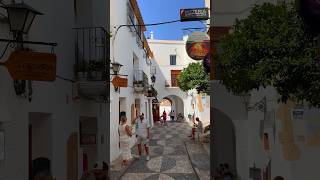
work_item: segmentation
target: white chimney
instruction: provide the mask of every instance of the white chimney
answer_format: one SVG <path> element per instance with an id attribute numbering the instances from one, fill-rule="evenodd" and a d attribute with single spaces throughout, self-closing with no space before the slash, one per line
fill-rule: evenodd
<path id="1" fill-rule="evenodd" d="M 154 39 L 154 32 L 152 30 L 150 33 L 150 39 Z"/>
<path id="2" fill-rule="evenodd" d="M 183 41 L 187 41 L 188 37 L 188 35 L 184 35 L 183 37 Z"/>

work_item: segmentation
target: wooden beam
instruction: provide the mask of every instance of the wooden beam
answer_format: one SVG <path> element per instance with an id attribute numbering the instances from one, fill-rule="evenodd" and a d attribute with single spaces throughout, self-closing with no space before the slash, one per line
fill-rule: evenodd
<path id="1" fill-rule="evenodd" d="M 141 25 L 141 29 L 143 32 L 147 30 L 146 29 L 145 26 L 142 25 L 145 25 L 140 11 L 138 4 L 136 0 L 130 0 L 131 5 L 133 9 L 135 15 L 138 21 L 139 25 Z"/>

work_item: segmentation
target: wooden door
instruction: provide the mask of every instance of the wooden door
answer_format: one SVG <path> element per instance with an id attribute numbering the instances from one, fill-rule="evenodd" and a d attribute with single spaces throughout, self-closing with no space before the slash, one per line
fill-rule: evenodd
<path id="1" fill-rule="evenodd" d="M 154 104 L 152 105 L 153 107 L 153 117 L 154 121 L 160 121 L 160 111 L 159 113 L 160 109 L 160 108 L 158 104 Z"/>
<path id="2" fill-rule="evenodd" d="M 67 179 L 70 180 L 78 180 L 78 134 L 76 131 L 69 136 L 67 147 Z"/>
<path id="3" fill-rule="evenodd" d="M 171 70 L 171 87 L 178 87 L 178 83 L 177 78 L 180 74 L 181 72 L 181 70 Z"/>
<path id="4" fill-rule="evenodd" d="M 28 157 L 29 155 L 28 159 L 29 157 L 29 180 L 32 180 L 33 175 L 32 162 L 32 126 L 33 125 L 29 124 L 29 130 L 28 134 L 29 132 L 29 138 L 28 136 L 29 143 L 28 141 L 29 145 L 29 152 Z"/>

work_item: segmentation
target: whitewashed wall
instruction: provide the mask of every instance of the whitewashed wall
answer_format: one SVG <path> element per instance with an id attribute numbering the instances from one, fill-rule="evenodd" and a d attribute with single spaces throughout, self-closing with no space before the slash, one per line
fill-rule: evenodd
<path id="1" fill-rule="evenodd" d="M 274 145 L 272 145 L 272 150 L 269 156 L 266 155 L 262 148 L 262 144 L 259 133 L 260 129 L 259 121 L 263 118 L 263 113 L 260 112 L 250 111 L 246 113 L 244 105 L 240 97 L 234 96 L 226 91 L 225 87 L 212 80 L 213 95 L 211 97 L 211 107 L 216 108 L 222 111 L 231 118 L 234 125 L 235 126 L 237 158 L 237 172 L 240 179 L 244 180 L 249 179 L 248 175 L 249 169 L 255 163 L 257 168 L 264 168 L 268 158 L 271 158 L 272 168 L 272 178 L 279 175 L 283 176 L 286 179 L 318 179 L 319 173 L 312 167 L 317 167 L 319 161 L 315 159 L 311 160 L 311 157 L 319 157 L 315 154 L 319 153 L 319 148 L 303 148 L 302 151 L 303 155 L 300 160 L 292 162 L 284 160 L 282 153 L 282 145 L 280 144 L 278 135 L 281 124 L 277 118 L 276 121 L 276 127 L 277 131 Z M 257 1 L 251 0 L 240 1 L 232 0 L 211 0 L 212 8 L 212 17 L 211 26 L 231 26 L 234 22 L 235 18 L 244 18 L 249 14 L 251 6 Z M 266 96 L 268 101 L 267 106 L 268 111 L 273 110 L 277 111 L 279 106 L 276 101 L 277 95 L 274 89 L 269 87 L 269 88 L 258 91 L 253 91 L 250 101 L 251 105 L 261 100 L 262 97 Z M 258 1 L 258 3 L 269 2 L 274 3 L 278 2 L 276 0 Z"/>
<path id="2" fill-rule="evenodd" d="M 206 107 L 204 112 L 199 112 L 197 106 L 195 106 L 195 111 L 192 110 L 191 101 L 196 98 L 196 94 L 194 91 L 194 95 L 193 99 L 188 93 L 182 91 L 176 87 L 165 87 L 165 81 L 171 82 L 171 70 L 182 70 L 188 66 L 191 63 L 198 62 L 191 59 L 187 54 L 185 47 L 187 36 L 181 38 L 184 40 L 170 40 L 148 39 L 148 41 L 151 49 L 154 53 L 155 61 L 153 65 L 157 67 L 157 76 L 156 74 L 157 79 L 155 84 L 155 88 L 156 88 L 158 92 L 159 100 L 165 97 L 171 96 L 176 97 L 171 99 L 175 100 L 178 96 L 183 102 L 184 108 L 183 110 L 185 118 L 188 119 L 188 115 L 194 112 L 196 116 L 205 121 L 206 125 L 209 121 L 209 107 Z M 176 65 L 170 65 L 170 55 L 176 55 Z M 172 108 L 177 109 L 176 113 L 183 112 L 177 107 L 181 107 L 179 105 Z M 156 37 L 156 33 L 155 31 L 154 37 Z"/>
<path id="3" fill-rule="evenodd" d="M 150 66 L 147 65 L 144 56 L 145 51 L 137 45 L 136 39 L 136 35 L 130 31 L 128 27 L 122 27 L 118 32 L 116 36 L 114 36 L 116 28 L 113 27 L 117 26 L 127 24 L 127 4 L 128 0 L 110 0 L 110 16 L 111 14 L 110 22 L 110 26 L 112 35 L 115 39 L 113 47 L 112 40 L 111 38 L 110 46 L 111 60 L 114 54 L 115 60 L 123 65 L 122 69 L 120 70 L 120 74 L 124 74 L 128 75 L 128 83 L 129 87 L 125 88 L 121 88 L 120 93 L 115 93 L 113 85 L 111 83 L 110 98 L 111 96 L 110 111 L 110 160 L 113 161 L 119 157 L 120 153 L 118 144 L 119 140 L 118 131 L 119 113 L 119 109 L 118 105 L 119 101 L 119 97 L 126 97 L 126 113 L 129 121 L 131 118 L 131 105 L 135 103 L 135 99 L 140 99 L 140 108 L 141 112 L 145 114 L 145 118 L 147 115 L 145 103 L 148 102 L 146 97 L 142 94 L 135 94 L 133 87 L 133 73 L 134 75 L 133 61 L 134 55 L 138 58 L 139 64 L 139 69 L 144 71 L 148 75 L 150 84 Z M 132 146 L 134 143 L 135 139 L 136 138 L 132 137 Z"/>
<path id="4" fill-rule="evenodd" d="M 98 116 L 99 109 L 95 109 L 95 104 L 90 102 L 82 107 L 77 107 L 78 105 L 72 101 L 72 83 L 58 79 L 54 82 L 33 82 L 33 99 L 30 104 L 26 99 L 17 97 L 14 92 L 12 79 L 5 68 L 0 68 L 0 92 L 3 96 L 0 110 L 6 113 L 1 115 L 1 121 L 7 121 L 1 124 L 1 128 L 6 132 L 6 156 L 4 161 L 0 161 L 0 179 L 27 179 L 28 175 L 28 134 L 29 112 L 38 112 L 51 114 L 51 141 L 52 160 L 51 158 L 52 173 L 55 178 L 63 180 L 67 178 L 67 142 L 68 138 L 72 132 L 78 132 L 79 114 L 85 114 L 82 110 L 93 108 L 92 116 L 103 117 L 105 126 L 107 114 Z M 53 50 L 57 56 L 57 75 L 70 79 L 73 79 L 74 49 L 74 39 L 73 28 L 75 27 L 74 6 L 73 1 L 42 1 L 26 0 L 25 3 L 44 13 L 44 15 L 36 17 L 29 33 L 28 40 L 32 41 L 55 42 L 59 45 Z M 0 24 L 0 36 L 4 38 L 10 38 L 7 34 L 8 30 L 6 24 Z M 40 46 L 29 46 L 34 50 L 46 52 L 51 52 L 50 47 Z M 107 149 L 99 145 L 101 160 L 106 160 L 105 154 Z M 106 134 L 106 126 L 102 133 Z M 79 162 L 79 169 L 81 169 L 80 164 L 83 162 Z M 12 50 L 10 49 L 7 54 Z"/>

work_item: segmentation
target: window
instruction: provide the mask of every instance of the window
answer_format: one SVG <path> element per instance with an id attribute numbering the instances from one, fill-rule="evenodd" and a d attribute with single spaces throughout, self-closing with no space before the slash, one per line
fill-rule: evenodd
<path id="1" fill-rule="evenodd" d="M 176 55 L 170 55 L 170 65 L 176 65 Z"/>
<path id="2" fill-rule="evenodd" d="M 178 87 L 178 83 L 177 78 L 180 74 L 181 72 L 181 70 L 171 70 L 171 87 Z"/>

